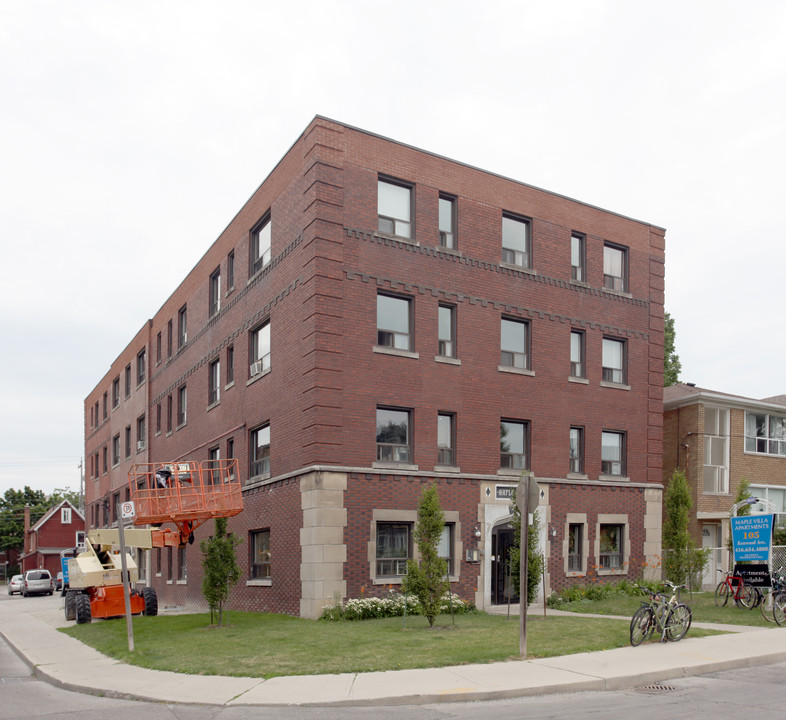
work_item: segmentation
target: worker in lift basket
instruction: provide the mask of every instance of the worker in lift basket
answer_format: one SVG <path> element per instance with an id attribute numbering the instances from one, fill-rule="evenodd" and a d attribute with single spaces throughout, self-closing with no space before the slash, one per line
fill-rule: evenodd
<path id="1" fill-rule="evenodd" d="M 169 487 L 171 480 L 171 471 L 166 468 L 161 468 L 155 472 L 156 486 L 160 488 L 165 488 Z"/>

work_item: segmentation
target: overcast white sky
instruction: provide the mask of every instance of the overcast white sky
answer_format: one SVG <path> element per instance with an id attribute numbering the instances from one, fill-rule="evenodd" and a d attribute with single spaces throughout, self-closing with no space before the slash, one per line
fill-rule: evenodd
<path id="1" fill-rule="evenodd" d="M 622 0 L 411 1 L 337 0 L 271 2 L 231 0 L 38 1 L 0 0 L 0 244 L 4 289 L 0 314 L 0 494 L 10 487 L 78 488 L 83 442 L 83 400 L 137 330 L 151 317 L 317 113 L 328 117 L 667 229 L 666 309 L 675 317 L 683 379 L 713 389 L 760 398 L 786 392 L 783 370 L 786 343 L 779 301 L 786 258 L 782 215 L 786 89 L 786 2 L 763 0 L 745 4 L 720 0 L 637 2 Z"/>

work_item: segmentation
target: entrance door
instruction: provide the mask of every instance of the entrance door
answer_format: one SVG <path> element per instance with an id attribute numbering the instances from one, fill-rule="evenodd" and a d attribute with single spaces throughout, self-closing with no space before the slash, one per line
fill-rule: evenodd
<path id="1" fill-rule="evenodd" d="M 702 587 L 706 589 L 712 589 L 718 581 L 719 577 L 716 571 L 722 566 L 721 529 L 721 524 L 708 524 L 702 525 L 702 547 L 712 549 L 708 562 L 705 567 L 702 579 Z"/>
<path id="2" fill-rule="evenodd" d="M 509 558 L 511 549 L 514 543 L 514 533 L 509 523 L 493 529 L 492 534 L 491 590 L 491 603 L 496 604 L 515 603 L 519 603 L 518 589 L 513 586 L 510 576 Z"/>

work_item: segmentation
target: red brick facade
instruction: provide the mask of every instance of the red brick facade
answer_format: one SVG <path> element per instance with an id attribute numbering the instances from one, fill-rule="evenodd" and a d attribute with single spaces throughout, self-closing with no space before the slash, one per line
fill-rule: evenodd
<path id="1" fill-rule="evenodd" d="M 110 523 L 100 503 L 124 492 L 130 461 L 207 460 L 209 451 L 238 458 L 246 508 L 229 525 L 245 542 L 251 530 L 270 529 L 271 582 L 248 583 L 249 545 L 238 551 L 245 577 L 231 594 L 232 607 L 312 615 L 333 598 L 379 592 L 388 582 L 374 576 L 374 523 L 415 509 L 423 484 L 436 481 L 454 532 L 454 589 L 483 607 L 491 601 L 492 548 L 498 527 L 509 519 L 508 501 L 497 497 L 497 486 L 515 483 L 518 476 L 500 471 L 500 420 L 520 421 L 528 425 L 527 461 L 543 490 L 540 506 L 550 588 L 558 589 L 578 575 L 564 573 L 564 541 L 569 513 L 586 514 L 582 577 L 596 578 L 598 526 L 604 522 L 624 524 L 625 562 L 612 573 L 639 576 L 646 558 L 659 554 L 654 532 L 645 537 L 645 514 L 655 512 L 661 486 L 664 230 L 331 121 L 317 117 L 87 398 L 85 404 L 88 520 L 92 526 Z M 396 468 L 377 461 L 376 430 L 377 407 L 401 408 L 409 412 L 409 459 Z M 410 238 L 379 232 L 378 179 L 392 179 L 409 187 L 412 211 Z M 409 350 L 402 352 L 377 346 L 377 296 L 381 293 L 408 300 Z M 153 561 L 147 579 L 157 585 L 162 603 L 200 602 L 198 543 L 188 548 L 188 581 L 157 579 Z M 529 221 L 530 268 L 502 263 L 502 213 Z M 527 367 L 521 371 L 500 365 L 500 325 L 502 318 L 528 323 Z M 147 377 L 111 411 L 112 380 L 146 348 Z M 142 413 L 146 413 L 147 442 L 112 466 L 112 439 Z M 250 432 L 265 425 L 270 429 L 269 474 L 250 477 Z M 625 381 L 602 381 L 603 338 L 620 341 L 625 353 Z M 255 274 L 251 267 L 252 231 L 264 217 L 271 220 L 270 262 Z M 604 290 L 604 246 L 624 250 L 626 289 Z M 623 469 L 610 476 L 601 472 L 602 433 L 619 433 L 624 440 Z M 437 329 L 440 303 L 454 308 L 455 358 L 439 358 Z M 250 375 L 252 330 L 270 323 L 270 368 Z M 450 413 L 454 419 L 454 459 L 450 468 L 439 466 L 437 414 Z M 455 201 L 455 249 L 440 248 L 438 206 L 443 195 Z M 570 330 L 583 331 L 585 378 L 571 378 Z M 583 473 L 569 475 L 569 428 L 583 429 Z M 571 281 L 571 233 L 584 237 L 584 280 Z M 220 311 L 211 316 L 210 275 L 221 273 Z M 220 360 L 220 400 L 209 399 L 210 366 Z M 178 348 L 179 313 L 186 308 L 187 338 Z M 178 423 L 178 399 L 185 386 L 186 422 Z M 234 285 L 227 287 L 230 254 L 234 256 Z M 109 416 L 102 415 L 103 393 L 109 393 Z M 234 379 L 226 380 L 231 350 Z M 197 532 L 197 541 L 211 533 L 207 526 Z M 105 447 L 111 457 L 104 473 Z"/>

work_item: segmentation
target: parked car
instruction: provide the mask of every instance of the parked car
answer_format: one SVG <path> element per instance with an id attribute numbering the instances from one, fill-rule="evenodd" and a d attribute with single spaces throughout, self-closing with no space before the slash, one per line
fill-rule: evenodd
<path id="1" fill-rule="evenodd" d="M 49 570 L 43 569 L 35 569 L 26 571 L 23 578 L 22 593 L 23 597 L 35 594 L 47 594 L 52 595 L 54 591 L 54 580 Z"/>
<path id="2" fill-rule="evenodd" d="M 63 573 L 62 571 L 57 573 L 56 580 L 55 589 L 60 592 L 63 588 Z"/>
<path id="3" fill-rule="evenodd" d="M 8 595 L 12 595 L 15 593 L 20 594 L 22 591 L 23 579 L 23 575 L 14 575 L 8 583 L 7 588 Z"/>

